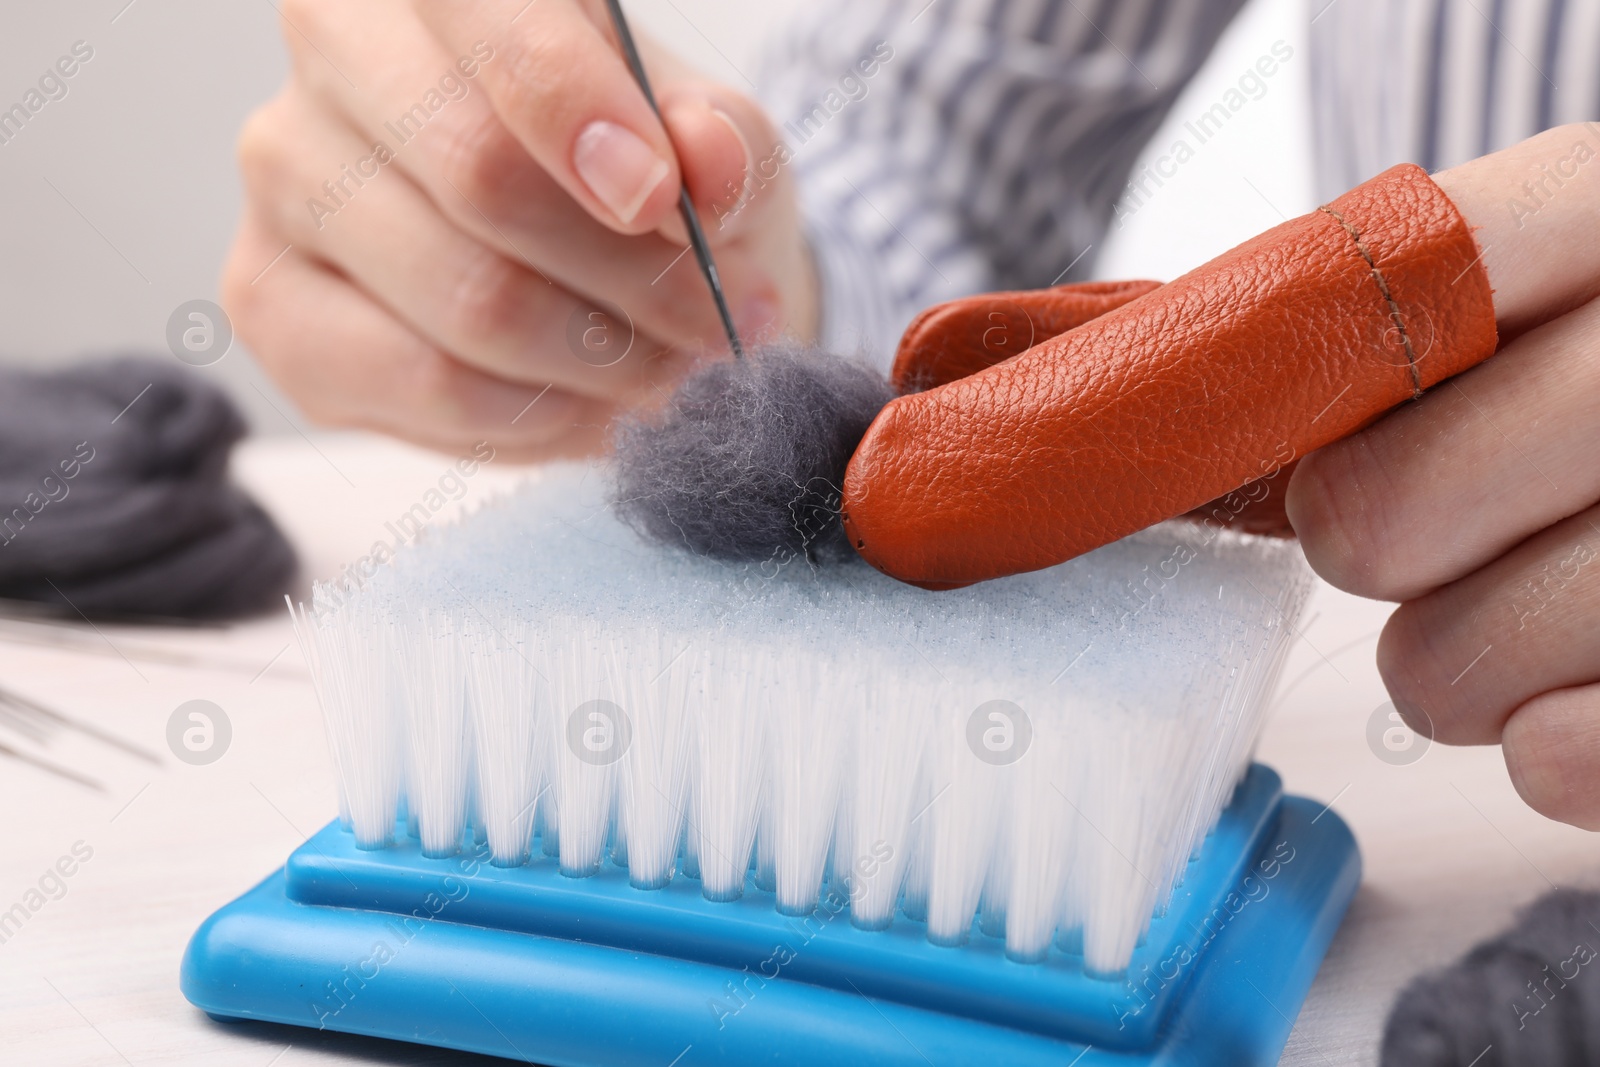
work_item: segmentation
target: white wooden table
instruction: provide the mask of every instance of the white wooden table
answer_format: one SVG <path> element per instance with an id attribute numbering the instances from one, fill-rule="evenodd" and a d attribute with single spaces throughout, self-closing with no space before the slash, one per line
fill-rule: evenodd
<path id="1" fill-rule="evenodd" d="M 34 1065 L 173 1064 L 296 1067 L 317 1063 L 481 1063 L 504 1062 L 289 1028 L 216 1024 L 182 1000 L 177 970 L 188 936 L 206 916 L 271 870 L 335 811 L 332 779 L 313 697 L 285 616 L 220 630 L 0 626 L 0 684 L 116 732 L 162 756 L 158 767 L 87 742 L 64 737 L 46 751 L 106 784 L 101 794 L 1 760 L 0 785 L 8 827 L 0 860 L 0 915 L 21 903 L 29 916 L 0 943 L 0 1062 Z M 1387 1003 L 1407 977 L 1452 958 L 1508 921 L 1515 909 L 1553 885 L 1596 884 L 1600 858 L 1595 837 L 1545 820 L 1520 805 L 1496 749 L 1432 749 L 1411 766 L 1386 765 L 1367 748 L 1366 721 L 1385 697 L 1373 664 L 1373 645 L 1388 608 L 1322 588 L 1288 667 L 1283 695 L 1261 745 L 1260 758 L 1280 769 L 1291 790 L 1328 801 L 1353 826 L 1365 855 L 1366 879 L 1296 1026 L 1284 1064 L 1372 1064 Z M 328 576 L 390 534 L 386 526 L 438 484 L 452 459 L 361 436 L 293 437 L 248 442 L 236 456 L 236 475 L 270 508 L 299 547 L 309 575 Z M 209 766 L 185 765 L 166 749 L 166 724 L 175 708 L 191 698 L 213 701 L 226 712 L 234 734 L 225 756 Z M 515 482 L 518 472 L 490 463 L 436 521 Z M 62 863 L 71 877 L 48 876 L 76 848 L 87 861 Z"/>

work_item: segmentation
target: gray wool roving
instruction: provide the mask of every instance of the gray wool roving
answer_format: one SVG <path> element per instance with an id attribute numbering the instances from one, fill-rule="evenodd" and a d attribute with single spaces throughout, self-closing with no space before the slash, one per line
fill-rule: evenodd
<path id="1" fill-rule="evenodd" d="M 1600 1062 L 1600 893 L 1556 889 L 1527 908 L 1513 928 L 1474 947 L 1456 964 L 1413 981 L 1398 997 L 1384 1030 L 1381 1057 L 1383 1067 L 1586 1067 Z"/>
<path id="2" fill-rule="evenodd" d="M 616 454 L 614 499 L 621 517 L 643 535 L 713 558 L 780 566 L 800 557 L 813 562 L 853 558 L 839 516 L 843 477 L 850 458 L 872 420 L 895 393 L 885 378 L 862 364 L 803 345 L 784 342 L 753 351 L 743 360 L 708 363 L 686 379 L 660 411 L 621 419 L 613 433 Z"/>
<path id="3" fill-rule="evenodd" d="M 43 603 L 74 617 L 222 619 L 279 607 L 297 569 L 293 550 L 268 515 L 228 479 L 229 452 L 247 428 L 226 395 L 199 375 L 165 361 L 122 358 L 48 370 L 0 369 L 0 598 Z"/>

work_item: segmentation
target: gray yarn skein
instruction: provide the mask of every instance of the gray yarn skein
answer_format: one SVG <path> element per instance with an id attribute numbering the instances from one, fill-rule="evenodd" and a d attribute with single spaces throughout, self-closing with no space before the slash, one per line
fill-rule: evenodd
<path id="1" fill-rule="evenodd" d="M 796 559 L 818 562 L 857 558 L 845 539 L 839 512 L 845 467 L 872 420 L 895 393 L 883 375 L 859 363 L 806 346 L 786 342 L 751 351 L 744 360 L 708 363 L 689 376 L 660 411 L 621 418 L 612 433 L 616 457 L 613 498 L 620 516 L 644 536 L 712 558 L 780 567 Z"/>
<path id="2" fill-rule="evenodd" d="M 1511 929 L 1474 947 L 1454 965 L 1414 980 L 1397 999 L 1385 1027 L 1380 1060 L 1383 1067 L 1585 1067 L 1600 1063 L 1600 893 L 1556 889 L 1529 906 Z"/>

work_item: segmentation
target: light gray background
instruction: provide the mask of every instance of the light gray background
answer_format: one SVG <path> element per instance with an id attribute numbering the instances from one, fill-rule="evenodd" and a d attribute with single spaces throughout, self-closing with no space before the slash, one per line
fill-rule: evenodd
<path id="1" fill-rule="evenodd" d="M 94 56 L 69 82 L 69 95 L 46 105 L 9 144 L 0 145 L 0 360 L 40 364 L 128 349 L 165 353 L 164 326 L 175 306 L 197 297 L 215 299 L 217 278 L 241 199 L 232 153 L 236 130 L 250 110 L 275 92 L 287 68 L 272 0 L 94 0 L 68 3 L 7 3 L 0 17 L 0 109 L 15 103 L 50 65 L 80 39 L 94 47 Z M 1237 241 L 1311 206 L 1303 159 L 1304 50 L 1299 47 L 1301 6 L 1291 0 L 1254 0 L 1174 112 L 1172 125 L 1201 110 L 1278 36 L 1296 42 L 1296 58 L 1264 99 L 1255 102 L 1095 253 L 1101 274 L 1171 277 Z M 769 0 L 758 6 L 726 0 L 631 0 L 631 17 L 707 72 L 736 84 L 758 76 L 760 41 L 798 2 Z M 259 432 L 282 432 L 293 410 L 239 346 L 217 365 L 199 372 L 223 383 L 244 406 Z M 1171 143 L 1164 131 L 1151 145 Z"/>

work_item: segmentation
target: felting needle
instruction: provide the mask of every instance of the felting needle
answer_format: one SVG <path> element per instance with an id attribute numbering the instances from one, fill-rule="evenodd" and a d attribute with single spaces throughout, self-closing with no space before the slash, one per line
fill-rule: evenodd
<path id="1" fill-rule="evenodd" d="M 686 184 L 680 186 L 679 207 L 694 253 L 711 292 L 735 358 L 742 359 L 744 354 L 708 242 L 697 215 Z M 607 0 L 607 7 L 622 50 L 634 77 L 650 106 L 659 119 L 661 114 L 619 0 Z"/>
<path id="2" fill-rule="evenodd" d="M 126 754 L 155 765 L 161 764 L 159 757 L 145 749 L 86 722 L 81 721 L 0 686 L 0 706 L 4 706 L 48 720 L 120 750 Z"/>
<path id="3" fill-rule="evenodd" d="M 14 759 L 61 778 L 102 793 L 106 791 L 103 784 L 67 768 L 19 750 L 0 741 L 0 757 Z"/>

